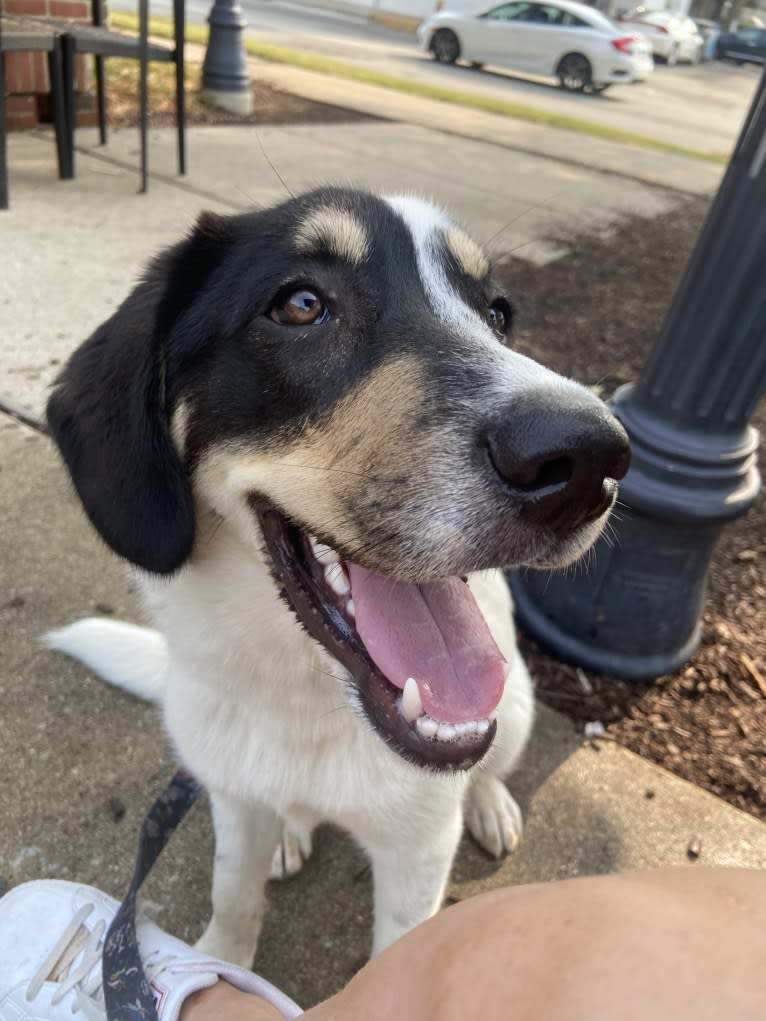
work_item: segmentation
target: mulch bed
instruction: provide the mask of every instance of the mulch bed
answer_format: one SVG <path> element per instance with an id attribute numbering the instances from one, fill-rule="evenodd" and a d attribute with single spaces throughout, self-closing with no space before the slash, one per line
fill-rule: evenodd
<path id="1" fill-rule="evenodd" d="M 762 767 L 766 734 L 766 502 L 762 497 L 748 515 L 725 528 L 710 571 L 702 646 L 691 662 L 674 675 L 646 684 L 624 682 L 553 661 L 528 639 L 522 641 L 542 699 L 578 722 L 601 721 L 612 739 L 741 808 L 766 820 L 766 770 Z M 707 210 L 707 201 L 694 198 L 674 212 L 651 219 L 628 220 L 608 237 L 586 235 L 565 239 L 569 254 L 542 268 L 511 256 L 501 262 L 500 275 L 517 308 L 516 348 L 587 385 L 599 384 L 607 397 L 621 383 L 637 379 Z M 254 81 L 255 112 L 247 119 L 208 107 L 194 95 L 199 69 L 190 71 L 189 123 L 326 123 L 365 119 L 364 115 L 290 95 L 260 81 Z M 136 123 L 136 93 L 127 68 L 111 84 L 110 123 L 125 125 Z M 152 124 L 173 124 L 172 92 L 161 84 L 152 101 Z M 762 401 L 753 423 L 763 431 L 766 426 L 766 407 Z"/>
<path id="2" fill-rule="evenodd" d="M 201 67 L 188 62 L 185 78 L 187 103 L 186 118 L 188 125 L 239 124 L 261 125 L 301 123 L 343 123 L 374 120 L 378 118 L 330 104 L 315 102 L 283 91 L 264 81 L 256 79 L 252 82 L 253 112 L 248 115 L 235 114 L 214 107 L 204 100 L 200 93 Z M 138 124 L 138 71 L 135 62 L 116 60 L 107 63 L 107 95 L 109 125 L 116 127 L 128 127 Z M 167 65 L 155 65 L 149 70 L 150 124 L 154 127 L 168 127 L 175 125 L 175 99 L 174 68 Z"/>

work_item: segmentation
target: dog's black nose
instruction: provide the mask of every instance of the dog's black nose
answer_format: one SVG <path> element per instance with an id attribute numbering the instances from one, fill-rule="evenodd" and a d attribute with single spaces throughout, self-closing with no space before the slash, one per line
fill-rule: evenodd
<path id="1" fill-rule="evenodd" d="M 535 400 L 528 397 L 511 407 L 502 422 L 491 425 L 484 438 L 492 465 L 504 483 L 522 503 L 522 519 L 544 526 L 561 539 L 580 526 L 599 517 L 611 505 L 614 488 L 604 484 L 607 479 L 620 479 L 626 474 L 630 460 L 629 439 L 623 427 L 601 402 L 584 395 L 559 394 Z"/>

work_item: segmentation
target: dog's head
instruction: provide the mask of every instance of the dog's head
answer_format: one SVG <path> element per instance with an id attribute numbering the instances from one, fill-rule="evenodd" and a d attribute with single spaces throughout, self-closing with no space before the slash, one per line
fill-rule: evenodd
<path id="1" fill-rule="evenodd" d="M 494 735 L 493 713 L 502 692 L 505 664 L 463 579 L 467 573 L 488 567 L 561 566 L 580 556 L 600 533 L 629 460 L 627 437 L 605 406 L 589 392 L 510 349 L 511 306 L 493 284 L 488 261 L 481 249 L 441 211 L 416 198 L 380 198 L 350 190 L 323 189 L 267 211 L 225 218 L 205 213 L 187 239 L 158 257 L 125 303 L 74 355 L 57 382 L 47 410 L 52 429 L 91 521 L 114 551 L 150 573 L 171 574 L 195 557 L 195 517 L 201 508 L 226 518 L 246 539 L 265 543 L 281 587 L 306 627 L 351 672 L 367 717 L 396 750 L 418 762 L 449 768 L 470 766 L 484 754 Z"/>

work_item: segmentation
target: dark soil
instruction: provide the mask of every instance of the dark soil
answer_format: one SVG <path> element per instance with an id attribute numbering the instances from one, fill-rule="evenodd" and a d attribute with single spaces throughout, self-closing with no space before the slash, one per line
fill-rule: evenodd
<path id="1" fill-rule="evenodd" d="M 744 810 L 766 819 L 766 770 L 762 767 L 766 735 L 766 502 L 762 497 L 748 515 L 725 529 L 710 571 L 702 646 L 691 662 L 675 674 L 647 684 L 627 683 L 556 662 L 525 638 L 522 643 L 543 700 L 577 721 L 602 721 L 609 737 Z M 618 385 L 637 378 L 706 214 L 707 202 L 696 198 L 669 215 L 627 221 L 607 238 L 584 235 L 567 239 L 568 254 L 541 269 L 513 256 L 501 261 L 500 274 L 517 308 L 516 348 L 609 396 Z M 255 114 L 245 119 L 207 107 L 194 95 L 199 68 L 190 70 L 189 123 L 325 123 L 365 119 L 364 115 L 292 96 L 263 82 L 254 82 Z M 135 80 L 126 66 L 110 80 L 110 123 L 134 124 L 136 117 Z M 152 124 L 173 124 L 173 97 L 170 80 L 154 79 Z M 764 433 L 766 408 L 762 402 L 753 423 Z"/>

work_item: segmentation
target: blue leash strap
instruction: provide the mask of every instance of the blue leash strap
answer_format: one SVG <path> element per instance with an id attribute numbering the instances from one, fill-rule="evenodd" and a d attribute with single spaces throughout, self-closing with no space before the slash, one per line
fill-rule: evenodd
<path id="1" fill-rule="evenodd" d="M 124 899 L 107 932 L 104 945 L 102 967 L 104 1000 L 108 1021 L 158 1021 L 155 1000 L 140 958 L 136 932 L 136 900 L 138 891 L 170 837 L 201 793 L 202 787 L 186 769 L 179 769 L 147 814 L 142 825 L 134 874 Z"/>

